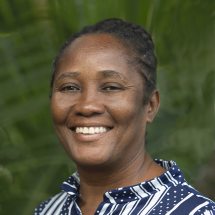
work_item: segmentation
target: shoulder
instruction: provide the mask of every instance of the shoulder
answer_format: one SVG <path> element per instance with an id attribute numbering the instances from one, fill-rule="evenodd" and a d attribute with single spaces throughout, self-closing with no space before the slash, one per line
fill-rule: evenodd
<path id="1" fill-rule="evenodd" d="M 79 174 L 76 172 L 68 178 L 61 186 L 62 192 L 56 195 L 41 203 L 35 210 L 35 211 L 34 215 L 49 215 L 60 214 L 60 211 L 64 210 L 63 211 L 68 213 L 71 214 L 74 209 L 73 205 L 75 202 L 76 197 L 80 197 L 81 196 L 77 193 L 80 183 Z"/>
<path id="2" fill-rule="evenodd" d="M 154 161 L 167 170 L 167 171 L 156 179 L 158 180 L 157 184 L 159 183 L 162 185 L 156 186 L 158 195 L 160 192 L 160 197 L 156 204 L 153 208 L 152 214 L 161 214 L 172 215 L 178 214 L 189 215 L 187 214 L 194 215 L 208 215 L 210 214 L 215 215 L 215 203 L 211 200 L 206 197 L 193 188 L 184 178 L 184 176 L 182 172 L 174 161 L 167 161 L 159 159 L 155 159 Z"/>
<path id="3" fill-rule="evenodd" d="M 56 195 L 41 203 L 35 210 L 34 215 L 37 215 L 54 214 L 60 210 L 64 207 L 68 207 L 68 205 L 70 205 L 72 200 L 70 195 L 67 193 L 63 191 L 62 192 Z"/>
<path id="4" fill-rule="evenodd" d="M 171 187 L 166 193 L 166 194 L 161 201 L 163 205 L 162 206 L 167 211 L 166 215 L 175 214 L 180 214 L 201 215 L 215 215 L 215 204 L 214 202 L 203 195 L 196 190 L 190 185 L 186 182 L 182 184 L 179 184 L 176 186 Z"/>

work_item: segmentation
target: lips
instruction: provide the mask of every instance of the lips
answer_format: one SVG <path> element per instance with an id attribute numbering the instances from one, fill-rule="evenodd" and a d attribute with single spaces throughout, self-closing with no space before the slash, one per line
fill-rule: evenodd
<path id="1" fill-rule="evenodd" d="M 78 127 L 74 128 L 74 130 L 76 133 L 87 134 L 94 134 L 103 133 L 109 131 L 111 128 L 101 126 L 99 127 Z"/>
<path id="2" fill-rule="evenodd" d="M 112 130 L 113 127 L 104 126 L 94 125 L 87 125 L 87 126 L 80 125 L 76 127 L 70 127 L 70 129 L 72 132 L 74 137 L 78 140 L 82 142 L 91 142 L 96 141 L 102 138 L 106 135 L 108 131 Z"/>

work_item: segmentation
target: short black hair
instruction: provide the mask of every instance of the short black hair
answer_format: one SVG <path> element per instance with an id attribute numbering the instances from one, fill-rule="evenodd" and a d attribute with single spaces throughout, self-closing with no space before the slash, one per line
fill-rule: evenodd
<path id="1" fill-rule="evenodd" d="M 154 45 L 152 39 L 150 35 L 146 30 L 146 29 L 141 26 L 137 24 L 121 20 L 122 19 L 111 18 L 113 19 L 109 19 L 103 20 L 91 26 L 87 26 L 78 32 L 71 35 L 69 39 L 64 42 L 60 48 L 58 53 L 53 62 L 53 68 L 51 80 L 51 93 L 50 97 L 51 97 L 53 88 L 54 76 L 58 66 L 59 60 L 65 51 L 75 39 L 84 35 L 95 34 L 108 34 L 113 36 L 119 39 L 123 44 L 127 50 L 131 51 L 132 55 L 130 61 L 129 59 L 129 64 L 134 65 L 139 73 L 140 73 L 144 80 L 144 87 L 145 85 L 144 94 L 144 104 L 147 104 L 154 89 L 156 89 L 156 75 L 157 61 L 154 52 Z"/>

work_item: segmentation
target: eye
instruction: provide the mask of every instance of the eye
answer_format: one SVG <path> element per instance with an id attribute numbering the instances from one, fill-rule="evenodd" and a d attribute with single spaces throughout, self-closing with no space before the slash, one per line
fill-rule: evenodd
<path id="1" fill-rule="evenodd" d="M 122 90 L 120 88 L 113 86 L 108 86 L 110 87 L 106 87 L 105 90 L 109 91 Z"/>
<path id="2" fill-rule="evenodd" d="M 80 89 L 78 87 L 74 86 L 64 86 L 59 90 L 62 91 L 79 91 Z"/>
<path id="3" fill-rule="evenodd" d="M 125 89 L 119 84 L 117 83 L 106 83 L 102 88 L 102 90 L 110 92 L 116 91 L 120 91 Z"/>

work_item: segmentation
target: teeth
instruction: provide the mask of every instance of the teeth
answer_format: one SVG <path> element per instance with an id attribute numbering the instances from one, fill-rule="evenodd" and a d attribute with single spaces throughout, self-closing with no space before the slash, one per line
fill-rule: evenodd
<path id="1" fill-rule="evenodd" d="M 100 133 L 103 133 L 103 127 L 100 127 L 99 130 Z"/>
<path id="2" fill-rule="evenodd" d="M 90 127 L 89 130 L 89 134 L 94 134 L 95 132 L 93 127 Z"/>
<path id="3" fill-rule="evenodd" d="M 77 127 L 75 130 L 76 133 L 91 134 L 99 133 L 103 133 L 108 131 L 111 130 L 104 127 Z"/>
<path id="4" fill-rule="evenodd" d="M 99 133 L 99 128 L 97 127 L 93 130 L 95 130 L 95 133 Z"/>
<path id="5" fill-rule="evenodd" d="M 83 134 L 87 134 L 88 132 L 88 128 L 86 127 L 84 127 L 83 132 Z"/>

